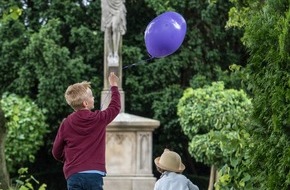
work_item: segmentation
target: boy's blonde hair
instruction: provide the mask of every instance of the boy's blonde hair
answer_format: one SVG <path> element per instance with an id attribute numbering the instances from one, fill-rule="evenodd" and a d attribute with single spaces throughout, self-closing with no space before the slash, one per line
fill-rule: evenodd
<path id="1" fill-rule="evenodd" d="M 88 89 L 91 89 L 91 83 L 86 81 L 84 81 L 80 83 L 76 83 L 72 85 L 70 85 L 67 89 L 65 93 L 65 98 L 67 103 L 75 110 L 76 110 L 80 109 L 84 107 L 83 105 L 83 101 L 84 101 L 88 98 L 89 94 L 88 93 Z"/>

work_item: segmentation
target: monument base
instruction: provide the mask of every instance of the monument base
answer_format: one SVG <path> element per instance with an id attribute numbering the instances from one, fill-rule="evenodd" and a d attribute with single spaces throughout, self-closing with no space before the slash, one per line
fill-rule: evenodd
<path id="1" fill-rule="evenodd" d="M 107 176 L 103 178 L 104 180 L 104 190 L 153 190 L 155 185 L 156 179 L 155 177 L 134 177 L 126 176 Z"/>
<path id="2" fill-rule="evenodd" d="M 152 131 L 160 125 L 159 121 L 134 115 L 126 113 L 121 113 L 107 126 L 106 141 L 106 161 L 107 175 L 104 179 L 104 190 L 153 190 L 156 180 L 152 173 L 152 146 L 153 148 L 152 139 Z"/>

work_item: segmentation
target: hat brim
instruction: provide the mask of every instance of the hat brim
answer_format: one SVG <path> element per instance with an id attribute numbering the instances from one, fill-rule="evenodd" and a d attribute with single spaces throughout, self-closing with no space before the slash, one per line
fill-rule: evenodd
<path id="1" fill-rule="evenodd" d="M 160 157 L 158 157 L 154 159 L 154 164 L 155 162 L 156 166 L 164 170 L 169 171 L 176 172 L 180 173 L 184 171 L 185 167 L 185 166 L 182 162 L 181 165 L 178 169 L 170 168 L 167 167 L 162 165 L 159 163 Z"/>

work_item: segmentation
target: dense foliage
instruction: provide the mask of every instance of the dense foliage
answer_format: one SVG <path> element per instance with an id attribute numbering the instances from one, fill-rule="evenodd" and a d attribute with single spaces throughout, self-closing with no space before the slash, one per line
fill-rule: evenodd
<path id="1" fill-rule="evenodd" d="M 289 128 L 290 124 L 289 120 L 290 106 L 289 80 L 290 76 L 289 57 L 290 47 L 289 43 L 290 35 L 289 33 L 290 21 L 289 1 L 276 1 L 270 0 L 262 2 L 256 1 L 233 1 L 236 6 L 230 10 L 231 17 L 228 23 L 229 27 L 235 26 L 240 27 L 245 31 L 242 40 L 250 53 L 250 57 L 246 68 L 244 72 L 244 80 L 247 90 L 252 97 L 253 107 L 253 113 L 249 124 L 244 127 L 245 133 L 248 140 L 239 155 L 240 161 L 233 164 L 224 165 L 219 172 L 220 178 L 215 188 L 228 189 L 289 189 L 290 184 L 289 159 Z M 220 144 L 221 141 L 216 141 L 214 145 Z M 214 158 L 213 163 L 219 160 Z"/>
<path id="2" fill-rule="evenodd" d="M 253 102 L 254 110 L 252 123 L 255 124 L 253 128 L 249 127 L 249 131 L 253 140 L 254 146 L 248 153 L 248 158 L 239 167 L 240 170 L 245 170 L 250 174 L 251 178 L 250 182 L 254 189 L 289 189 L 290 185 L 290 162 L 289 158 L 290 146 L 290 140 L 289 136 L 290 128 L 290 82 L 289 84 L 290 75 L 290 5 L 288 0 L 269 0 L 261 2 L 259 1 L 243 1 L 235 0 L 235 6 L 231 11 L 232 16 L 228 26 L 240 26 L 245 32 L 242 40 L 250 53 L 250 57 L 247 69 L 248 82 L 247 86 L 253 95 Z"/>
<path id="3" fill-rule="evenodd" d="M 245 159 L 245 149 L 251 144 L 249 139 L 250 135 L 245 129 L 248 124 L 249 126 L 249 116 L 251 115 L 252 105 L 250 100 L 243 90 L 225 89 L 223 82 L 215 82 L 211 85 L 207 85 L 202 88 L 189 88 L 185 90 L 183 96 L 180 100 L 178 106 L 178 113 L 183 131 L 190 138 L 189 147 L 190 152 L 198 162 L 202 162 L 208 165 L 215 165 L 219 170 L 223 168 L 217 182 L 223 184 L 225 180 L 229 186 L 230 178 L 238 178 L 246 175 L 235 171 L 231 171 L 231 175 L 223 171 L 229 166 L 234 168 Z M 245 188 L 245 179 L 241 180 L 232 180 L 231 185 L 239 189 Z M 216 185 L 216 189 L 220 189 L 220 186 Z"/>
<path id="4" fill-rule="evenodd" d="M 237 157 L 242 160 L 237 162 L 224 165 L 219 172 L 220 178 L 215 188 L 228 189 L 289 189 L 290 185 L 289 154 L 290 110 L 290 85 L 289 81 L 290 75 L 290 42 L 289 44 L 290 36 L 289 30 L 290 24 L 290 16 L 289 1 L 285 0 L 277 1 L 273 0 L 261 1 L 250 0 L 246 1 L 232 0 L 235 5 L 229 12 L 230 16 L 228 27 L 237 27 L 245 31 L 242 40 L 249 53 L 249 57 L 247 67 L 243 70 L 244 82 L 247 92 L 252 96 L 253 108 L 253 113 L 250 119 L 250 124 L 244 126 L 245 136 L 247 140 L 244 147 Z M 215 141 L 214 146 L 219 145 L 222 139 Z M 211 161 L 216 163 L 220 159 L 215 159 Z"/>
<path id="5" fill-rule="evenodd" d="M 28 169 L 29 168 L 21 168 L 18 170 L 18 174 L 19 176 L 16 181 L 16 184 L 9 188 L 9 190 L 46 190 L 47 185 L 45 184 L 40 184 L 40 183 L 34 176 L 29 174 Z M 0 190 L 2 190 L 1 188 Z"/>
<path id="6" fill-rule="evenodd" d="M 0 66 L 3 78 L 1 78 L 1 92 L 8 91 L 24 96 L 28 96 L 36 101 L 40 107 L 45 108 L 49 111 L 48 118 L 50 125 L 56 125 L 61 117 L 70 111 L 66 105 L 63 96 L 64 91 L 69 84 L 79 81 L 86 80 L 91 80 L 97 87 L 100 83 L 100 76 L 94 77 L 96 70 L 92 65 L 96 65 L 96 55 L 101 55 L 102 47 L 101 34 L 96 32 L 96 24 L 90 24 L 91 17 L 84 15 L 93 10 L 83 10 L 81 5 L 75 4 L 69 4 L 63 1 L 58 2 L 54 2 L 48 6 L 46 2 L 40 1 L 27 2 L 11 1 L 8 3 L 3 3 L 2 7 L 14 6 L 15 4 L 22 8 L 23 13 L 18 20 L 11 20 L 2 24 L 0 29 L 1 45 L 0 51 L 2 58 Z M 70 18 L 66 16 L 77 13 L 78 17 Z M 86 18 L 86 22 L 81 21 Z"/>
<path id="7" fill-rule="evenodd" d="M 5 93 L 1 98 L 1 103 L 0 105 L 4 113 L 5 113 L 7 133 L 5 149 L 5 153 L 8 170 L 11 172 L 17 171 L 18 167 L 27 162 L 33 162 L 35 159 L 35 155 L 40 147 L 43 145 L 45 134 L 49 133 L 48 129 L 48 125 L 45 123 L 46 119 L 44 114 L 46 113 L 45 110 L 40 109 L 35 103 L 30 100 L 26 98 L 21 98 L 14 94 L 9 94 Z"/>

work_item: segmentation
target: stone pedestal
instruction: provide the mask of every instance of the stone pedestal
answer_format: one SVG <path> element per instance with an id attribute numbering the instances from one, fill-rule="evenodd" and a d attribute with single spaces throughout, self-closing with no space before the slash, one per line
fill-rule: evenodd
<path id="1" fill-rule="evenodd" d="M 138 116 L 125 113 L 120 113 L 115 119 L 107 128 L 106 147 L 106 159 L 107 175 L 104 179 L 104 190 L 152 190 L 157 179 L 153 176 L 152 169 L 152 133 L 155 128 L 159 127 L 160 123 L 159 121 Z"/>

